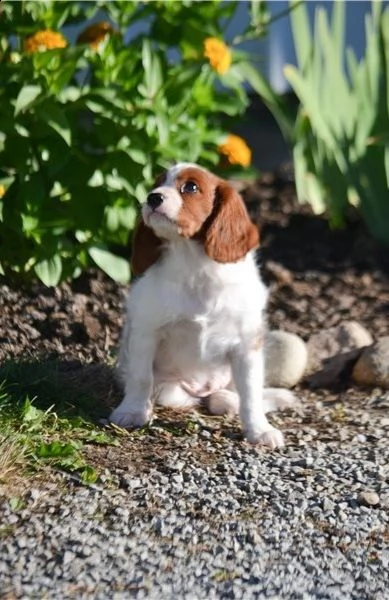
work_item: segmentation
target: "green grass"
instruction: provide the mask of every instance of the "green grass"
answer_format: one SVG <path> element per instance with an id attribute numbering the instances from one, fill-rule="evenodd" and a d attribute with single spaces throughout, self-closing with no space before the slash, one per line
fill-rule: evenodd
<path id="1" fill-rule="evenodd" d="M 57 363 L 34 363 L 26 364 L 9 362 L 0 367 L 0 408 L 0 483 L 6 483 L 15 474 L 26 474 L 48 468 L 73 473 L 85 483 L 93 483 L 98 480 L 99 474 L 97 469 L 88 463 L 84 456 L 85 446 L 92 444 L 115 445 L 119 443 L 118 439 L 92 421 L 106 412 L 107 408 L 87 391 L 88 385 L 81 385 L 80 382 L 60 370 Z M 79 380 L 83 379 L 82 371 L 80 371 Z"/>

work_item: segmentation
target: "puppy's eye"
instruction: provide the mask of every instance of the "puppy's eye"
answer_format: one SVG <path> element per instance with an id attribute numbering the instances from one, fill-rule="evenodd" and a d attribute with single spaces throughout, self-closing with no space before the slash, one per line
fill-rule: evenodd
<path id="1" fill-rule="evenodd" d="M 199 191 L 199 189 L 196 183 L 192 181 L 189 180 L 183 184 L 180 191 L 182 192 L 180 193 L 195 193 Z"/>

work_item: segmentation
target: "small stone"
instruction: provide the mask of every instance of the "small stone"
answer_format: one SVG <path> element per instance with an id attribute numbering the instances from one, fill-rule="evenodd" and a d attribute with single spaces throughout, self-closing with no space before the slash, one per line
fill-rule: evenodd
<path id="1" fill-rule="evenodd" d="M 296 385 L 303 376 L 307 362 L 307 349 L 303 340 L 295 334 L 283 331 L 271 331 L 267 333 L 265 344 L 265 384 L 270 387 L 283 387 L 290 388 Z"/>
<path id="2" fill-rule="evenodd" d="M 102 327 L 100 322 L 94 317 L 90 315 L 85 315 L 84 318 L 84 324 L 87 334 L 91 340 L 95 340 L 98 339 L 99 335 L 101 335 Z"/>
<path id="3" fill-rule="evenodd" d="M 79 293 L 75 293 L 73 297 L 73 311 L 75 315 L 80 316 L 84 314 L 85 313 L 88 301 L 88 296 L 84 294 Z"/>
<path id="4" fill-rule="evenodd" d="M 278 283 L 282 285 L 292 285 L 293 281 L 293 276 L 291 272 L 282 265 L 274 261 L 269 260 L 266 264 L 266 271 L 271 274 Z"/>
<path id="5" fill-rule="evenodd" d="M 337 326 L 326 329 L 312 335 L 309 339 L 307 343 L 309 354 L 309 367 L 313 363 L 320 364 L 324 360 L 336 355 L 373 344 L 373 339 L 369 332 L 360 324 L 355 321 L 346 321 L 341 323 Z"/>
<path id="6" fill-rule="evenodd" d="M 352 373 L 352 377 L 355 382 L 361 385 L 371 385 L 383 387 L 389 390 L 389 336 L 384 336 L 363 351 L 360 357 L 355 365 Z"/>
<path id="7" fill-rule="evenodd" d="M 380 505 L 384 508 L 389 509 L 389 493 L 385 493 L 380 496 Z"/>
<path id="8" fill-rule="evenodd" d="M 75 554 L 72 552 L 67 550 L 64 552 L 63 559 L 63 564 L 66 565 L 67 565 L 73 562 L 75 558 Z"/>
<path id="9" fill-rule="evenodd" d="M 41 338 L 41 333 L 34 327 L 31 326 L 27 323 L 22 323 L 21 322 L 20 327 L 23 332 L 28 335 L 30 339 L 34 340 L 39 338 L 40 336 Z"/>
<path id="10" fill-rule="evenodd" d="M 18 515 L 14 514 L 10 514 L 7 519 L 8 523 L 8 524 L 12 525 L 17 523 L 19 519 Z"/>
<path id="11" fill-rule="evenodd" d="M 40 499 L 41 495 L 41 491 L 35 488 L 31 488 L 29 492 L 29 495 L 32 501 L 34 501 L 34 502 Z"/>
<path id="12" fill-rule="evenodd" d="M 380 503 L 380 499 L 379 495 L 375 492 L 372 492 L 369 491 L 365 492 L 361 492 L 358 496 L 358 500 L 360 504 L 367 506 L 376 506 Z"/>
<path id="13" fill-rule="evenodd" d="M 322 506 L 323 510 L 323 511 L 327 512 L 327 511 L 329 512 L 334 510 L 335 504 L 328 498 L 324 498 Z"/>
<path id="14" fill-rule="evenodd" d="M 337 326 L 326 329 L 312 335 L 307 342 L 308 356 L 307 374 L 311 375 L 310 379 L 310 383 L 315 386 L 325 385 L 334 382 L 351 362 L 356 360 L 361 353 L 361 349 L 372 344 L 373 339 L 369 332 L 360 324 L 354 321 L 345 321 Z"/>

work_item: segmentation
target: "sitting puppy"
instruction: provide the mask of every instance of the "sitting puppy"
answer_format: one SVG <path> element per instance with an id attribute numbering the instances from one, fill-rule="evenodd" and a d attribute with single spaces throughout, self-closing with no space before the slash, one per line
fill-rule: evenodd
<path id="1" fill-rule="evenodd" d="M 295 396 L 287 390 L 264 387 L 264 344 L 265 330 L 264 311 L 268 293 L 258 274 L 253 251 L 259 244 L 258 230 L 250 220 L 241 197 L 229 184 L 205 169 L 193 164 L 181 163 L 169 169 L 157 182 L 142 210 L 142 218 L 134 235 L 132 267 L 134 273 L 141 276 L 132 286 L 127 309 L 127 320 L 121 342 L 118 367 L 125 385 L 125 398 L 110 416 L 110 421 L 122 427 L 139 427 L 150 421 L 154 402 L 167 407 L 188 408 L 195 406 L 204 398 L 210 412 L 216 414 L 239 413 L 246 438 L 253 443 L 261 443 L 273 448 L 283 446 L 283 434 L 268 422 L 265 413 L 271 410 L 292 406 Z"/>

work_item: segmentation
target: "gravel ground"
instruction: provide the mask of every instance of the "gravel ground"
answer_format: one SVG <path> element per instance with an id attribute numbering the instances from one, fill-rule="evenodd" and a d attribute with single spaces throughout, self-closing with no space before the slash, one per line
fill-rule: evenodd
<path id="1" fill-rule="evenodd" d="M 191 432 L 177 437 L 168 435 L 157 423 L 148 435 L 154 434 L 156 452 L 141 463 L 129 451 L 127 463 L 111 464 L 108 454 L 105 475 L 98 486 L 84 487 L 71 480 L 52 480 L 31 489 L 23 496 L 25 504 L 15 508 L 3 497 L 1 507 L 0 567 L 1 598 L 129 598 L 265 598 L 385 600 L 389 598 L 389 449 L 387 445 L 389 393 L 372 395 L 368 406 L 319 404 L 303 407 L 299 412 L 273 416 L 273 420 L 284 429 L 289 445 L 285 449 L 272 452 L 250 446 L 239 438 L 237 424 L 200 416 L 190 416 Z M 142 437 L 128 437 L 128 449 L 142 443 Z"/>

